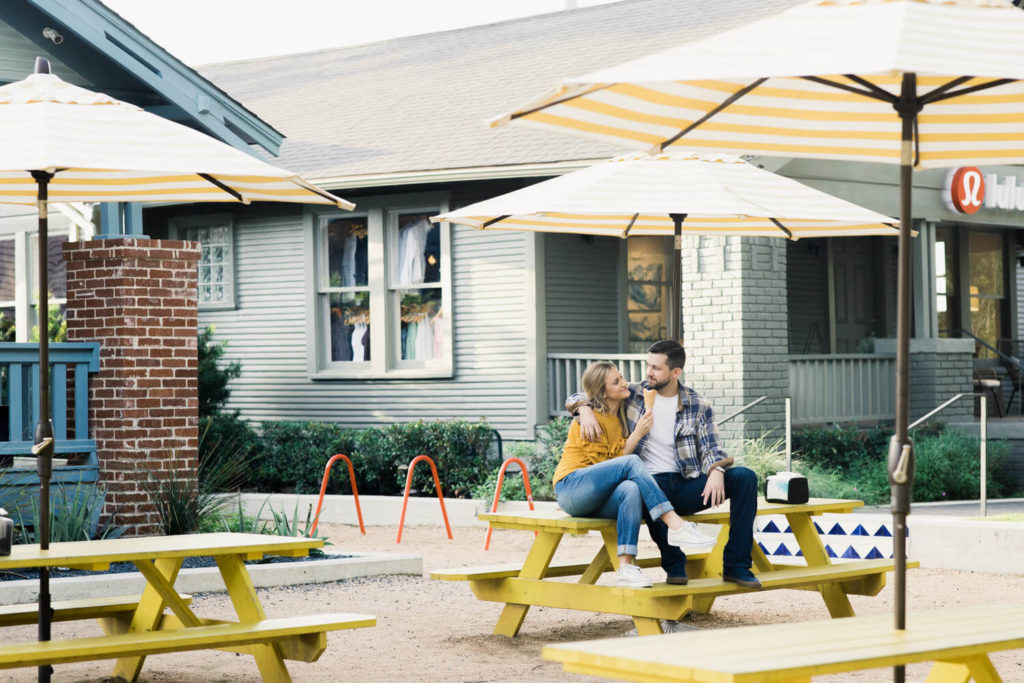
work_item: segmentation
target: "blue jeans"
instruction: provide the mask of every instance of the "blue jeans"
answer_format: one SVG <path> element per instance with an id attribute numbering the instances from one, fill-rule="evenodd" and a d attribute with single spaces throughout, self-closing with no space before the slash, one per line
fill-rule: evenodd
<path id="1" fill-rule="evenodd" d="M 636 555 L 639 531 L 645 508 L 656 519 L 672 509 L 672 505 L 637 455 L 630 454 L 617 457 L 572 472 L 556 483 L 555 488 L 556 499 L 561 509 L 573 516 L 616 519 L 618 555 Z"/>
<path id="2" fill-rule="evenodd" d="M 730 501 L 730 522 L 729 537 L 723 553 L 723 567 L 728 568 L 752 568 L 753 527 L 757 504 L 757 475 L 748 468 L 737 466 L 725 470 L 725 495 Z M 677 513 L 684 515 L 691 514 L 709 508 L 702 500 L 702 494 L 708 477 L 703 474 L 694 479 L 684 479 L 680 473 L 658 473 L 653 476 Z M 662 559 L 662 566 L 668 576 L 686 576 L 686 556 L 679 547 L 666 543 L 667 525 L 657 520 L 663 512 L 653 515 L 644 515 L 652 538 L 658 546 Z"/>

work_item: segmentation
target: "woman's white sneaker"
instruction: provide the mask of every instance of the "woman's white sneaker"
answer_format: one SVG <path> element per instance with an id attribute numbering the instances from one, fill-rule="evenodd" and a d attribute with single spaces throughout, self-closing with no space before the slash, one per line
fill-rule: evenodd
<path id="1" fill-rule="evenodd" d="M 684 522 L 682 527 L 678 529 L 668 529 L 667 538 L 668 543 L 677 546 L 686 546 L 709 547 L 715 545 L 717 539 L 702 533 L 694 522 Z"/>
<path id="2" fill-rule="evenodd" d="M 628 564 L 622 563 L 616 573 L 616 586 L 625 587 L 640 588 L 653 587 L 653 582 L 643 575 L 639 567 L 634 564 Z"/>

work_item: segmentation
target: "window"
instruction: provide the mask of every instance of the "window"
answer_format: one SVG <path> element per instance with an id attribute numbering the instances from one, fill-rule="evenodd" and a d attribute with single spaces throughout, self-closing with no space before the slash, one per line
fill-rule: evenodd
<path id="1" fill-rule="evenodd" d="M 15 240 L 11 239 L 0 240 L 0 342 L 15 342 L 16 288 Z"/>
<path id="2" fill-rule="evenodd" d="M 315 320 L 311 321 L 310 375 L 318 379 L 382 377 L 450 377 L 452 373 L 451 315 L 450 228 L 429 222 L 429 217 L 445 210 L 441 197 L 422 195 L 418 203 L 363 198 L 358 204 L 363 213 L 311 212 L 310 244 L 315 263 L 312 292 Z"/>
<path id="3" fill-rule="evenodd" d="M 200 258 L 198 266 L 198 306 L 200 310 L 229 310 L 235 308 L 233 241 L 233 223 L 231 215 L 227 214 L 211 215 L 171 219 L 172 233 L 179 239 L 200 242 Z"/>
<path id="4" fill-rule="evenodd" d="M 998 348 L 999 339 L 1003 337 L 1002 313 L 1005 290 L 1003 239 L 1002 233 L 971 231 L 968 236 L 969 252 L 969 304 L 971 332 L 993 348 Z M 977 354 L 978 358 L 996 358 L 996 354 L 988 348 L 979 345 Z"/>
<path id="5" fill-rule="evenodd" d="M 671 239 L 657 236 L 633 236 L 626 241 L 627 253 L 627 314 L 630 353 L 644 353 L 651 343 L 668 337 L 669 307 L 673 304 L 671 297 L 672 254 Z"/>
<path id="6" fill-rule="evenodd" d="M 935 250 L 936 288 L 936 306 L 939 336 L 944 337 L 951 336 L 954 330 L 958 328 L 956 302 L 957 289 L 956 236 L 953 230 L 948 228 L 938 228 L 936 232 Z"/>

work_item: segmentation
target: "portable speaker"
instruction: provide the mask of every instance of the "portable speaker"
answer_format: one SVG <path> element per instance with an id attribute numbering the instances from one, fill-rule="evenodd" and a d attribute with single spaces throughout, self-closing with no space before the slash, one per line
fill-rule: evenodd
<path id="1" fill-rule="evenodd" d="M 764 495 L 767 502 L 780 503 L 799 504 L 806 503 L 809 497 L 808 481 L 804 476 L 794 472 L 787 471 L 771 475 L 766 478 Z"/>

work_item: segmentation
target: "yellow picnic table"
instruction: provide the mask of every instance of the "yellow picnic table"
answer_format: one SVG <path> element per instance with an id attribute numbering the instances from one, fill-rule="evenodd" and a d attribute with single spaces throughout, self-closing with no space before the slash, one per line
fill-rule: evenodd
<path id="1" fill-rule="evenodd" d="M 936 662 L 927 679 L 927 683 L 997 683 L 1002 680 L 987 653 L 1024 647 L 1024 605 L 998 604 L 907 612 L 905 631 L 896 631 L 891 613 L 845 619 L 753 626 L 697 632 L 678 633 L 646 638 L 618 638 L 549 645 L 543 649 L 543 658 L 562 662 L 566 671 L 629 681 L 705 683 L 810 683 L 812 676 L 930 661 Z"/>
<path id="2" fill-rule="evenodd" d="M 752 591 L 722 580 L 722 556 L 729 532 L 729 503 L 686 517 L 693 522 L 721 525 L 716 545 L 710 552 L 687 553 L 687 574 L 691 581 L 685 586 L 657 583 L 651 588 L 630 588 L 596 584 L 602 574 L 618 566 L 615 520 L 572 517 L 558 510 L 517 513 L 485 512 L 478 516 L 493 528 L 530 530 L 538 534 L 523 564 L 437 570 L 430 573 L 433 580 L 468 580 L 475 595 L 482 600 L 506 603 L 494 631 L 498 635 L 516 636 L 531 605 L 628 615 L 632 617 L 641 635 L 662 633 L 660 619 L 677 620 L 692 610 L 707 613 L 718 596 Z M 863 505 L 860 500 L 812 499 L 805 504 L 771 504 L 759 499 L 757 515 L 785 515 L 808 566 L 773 565 L 755 542 L 752 548 L 754 570 L 765 589 L 787 588 L 819 591 L 832 618 L 855 615 L 847 595 L 877 595 L 885 585 L 885 573 L 894 569 L 892 559 L 864 560 L 832 564 L 811 518 L 824 513 L 848 513 Z M 551 564 L 554 555 L 564 534 L 582 534 L 597 530 L 604 540 L 590 564 Z M 659 557 L 637 558 L 641 566 L 658 566 Z M 555 577 L 580 575 L 578 583 L 551 580 Z"/>
<path id="3" fill-rule="evenodd" d="M 93 571 L 107 570 L 113 562 L 131 562 L 148 582 L 142 595 L 54 602 L 54 621 L 99 618 L 105 636 L 0 645 L 0 669 L 103 659 L 117 659 L 112 675 L 135 681 L 148 654 L 200 649 L 224 649 L 253 656 L 264 681 L 290 681 L 284 659 L 314 662 L 326 648 L 327 631 L 376 625 L 374 616 L 350 614 L 298 615 L 267 619 L 244 562 L 270 555 L 301 557 L 324 543 L 318 539 L 235 533 L 216 533 L 173 536 L 124 538 L 77 542 L 53 543 L 45 552 L 36 545 L 15 545 L 10 556 L 0 558 L 0 571 L 45 567 L 63 567 Z M 174 584 L 185 559 L 189 557 L 211 557 L 216 561 L 239 621 L 229 622 L 198 617 L 190 608 L 190 597 L 177 593 Z M 35 605 L 0 606 L 0 627 L 35 621 Z"/>

